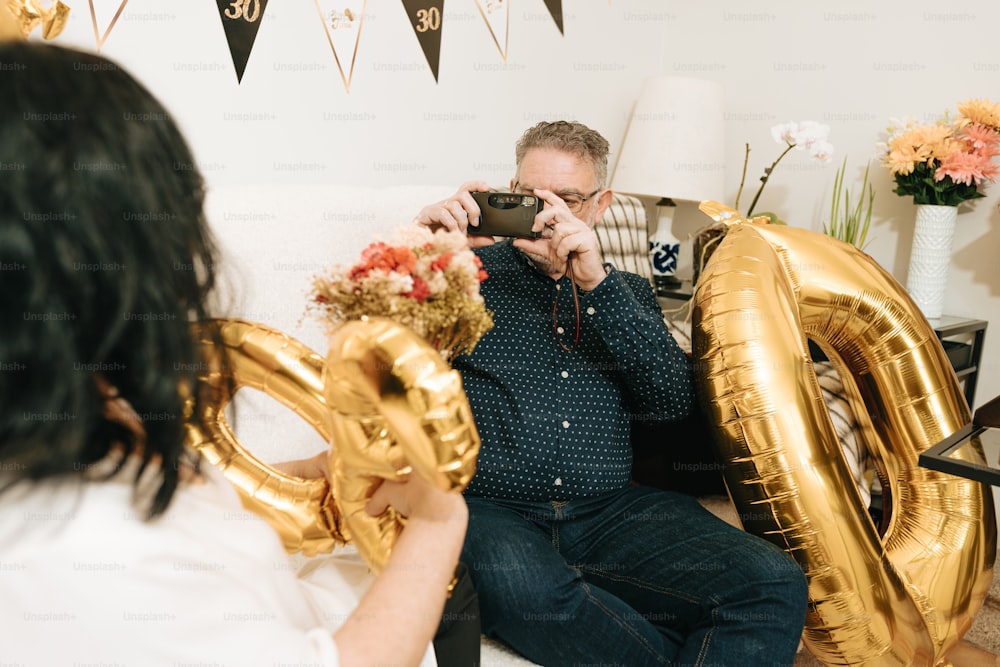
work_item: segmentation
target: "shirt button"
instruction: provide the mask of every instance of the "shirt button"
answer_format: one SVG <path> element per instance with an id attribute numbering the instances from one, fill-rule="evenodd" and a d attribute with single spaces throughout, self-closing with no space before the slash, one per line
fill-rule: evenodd
<path id="1" fill-rule="evenodd" d="M 559 334 L 563 334 L 564 333 L 564 329 L 562 327 L 558 327 L 557 330 L 557 331 Z"/>
<path id="2" fill-rule="evenodd" d="M 564 371 L 561 372 L 561 377 L 564 378 L 568 378 L 569 374 L 568 372 L 564 370 Z"/>
<path id="3" fill-rule="evenodd" d="M 564 429 L 568 429 L 570 426 L 570 422 L 568 421 L 564 421 L 563 420 L 562 425 Z"/>
<path id="4" fill-rule="evenodd" d="M 563 483 L 561 478 L 556 478 L 554 481 L 554 485 L 559 486 L 563 485 L 561 484 Z"/>
<path id="5" fill-rule="evenodd" d="M 588 315 L 592 315 L 596 312 L 594 306 L 593 308 L 592 306 L 587 308 L 586 312 Z"/>

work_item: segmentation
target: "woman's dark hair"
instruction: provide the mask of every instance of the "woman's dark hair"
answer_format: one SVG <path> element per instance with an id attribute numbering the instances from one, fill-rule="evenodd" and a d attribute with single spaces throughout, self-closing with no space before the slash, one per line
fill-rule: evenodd
<path id="1" fill-rule="evenodd" d="M 151 461 L 162 464 L 161 482 L 149 506 L 150 517 L 164 512 L 176 488 L 183 446 L 185 414 L 200 415 L 205 394 L 197 376 L 206 367 L 192 324 L 208 320 L 206 304 L 215 281 L 215 247 L 203 215 L 204 183 L 187 144 L 168 113 L 152 94 L 117 64 L 97 55 L 39 43 L 0 42 L 0 211 L 0 407 L 0 479 L 31 480 L 82 473 L 120 443 L 128 454 L 140 454 L 144 470 Z M 134 407 L 147 434 L 144 443 L 118 422 L 107 419 L 99 378 L 105 379 Z"/>

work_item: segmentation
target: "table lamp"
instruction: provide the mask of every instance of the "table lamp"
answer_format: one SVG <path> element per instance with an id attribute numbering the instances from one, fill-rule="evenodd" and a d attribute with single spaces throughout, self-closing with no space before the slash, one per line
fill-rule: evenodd
<path id="1" fill-rule="evenodd" d="M 655 285 L 659 288 L 678 287 L 681 281 L 676 276 L 677 260 L 680 244 L 672 232 L 673 215 L 677 200 L 698 202 L 708 199 L 722 201 L 724 185 L 724 137 L 723 88 L 718 82 L 686 77 L 660 76 L 646 80 L 631 115 L 612 180 L 612 189 L 619 192 L 657 198 L 657 219 L 649 231 L 650 256 Z"/>

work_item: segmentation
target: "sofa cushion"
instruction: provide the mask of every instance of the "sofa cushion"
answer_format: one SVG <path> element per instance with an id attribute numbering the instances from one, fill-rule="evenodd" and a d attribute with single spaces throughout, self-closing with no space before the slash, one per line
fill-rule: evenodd
<path id="1" fill-rule="evenodd" d="M 617 269 L 638 274 L 652 281 L 652 271 L 649 256 L 647 222 L 647 214 L 644 204 L 637 198 L 616 193 L 609 207 L 595 229 L 604 259 L 614 265 Z"/>

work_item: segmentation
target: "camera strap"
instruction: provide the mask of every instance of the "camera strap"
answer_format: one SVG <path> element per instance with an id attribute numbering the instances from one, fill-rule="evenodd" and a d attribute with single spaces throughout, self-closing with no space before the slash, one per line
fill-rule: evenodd
<path id="1" fill-rule="evenodd" d="M 573 252 L 567 258 L 566 278 L 569 278 L 572 289 L 575 312 L 575 328 L 574 341 L 572 345 L 568 346 L 563 343 L 560 336 L 557 316 L 559 295 L 558 290 L 555 296 L 553 306 L 553 329 L 558 343 L 563 350 L 569 352 L 576 348 L 579 340 L 581 326 L 578 288 L 575 282 L 571 260 Z"/>

